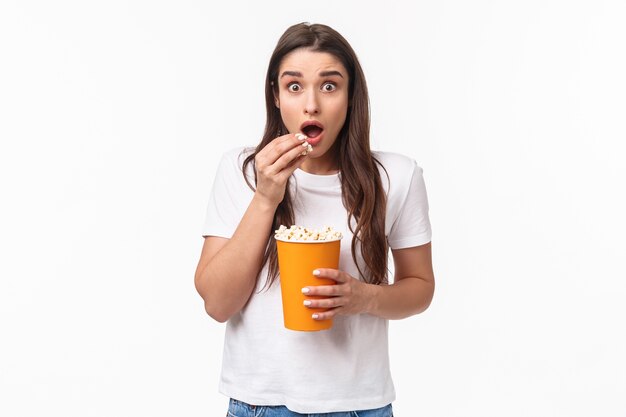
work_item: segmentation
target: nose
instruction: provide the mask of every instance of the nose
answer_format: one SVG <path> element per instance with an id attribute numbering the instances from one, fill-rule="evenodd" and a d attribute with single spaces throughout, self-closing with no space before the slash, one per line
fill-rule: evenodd
<path id="1" fill-rule="evenodd" d="M 306 96 L 306 100 L 304 104 L 304 113 L 310 115 L 319 114 L 320 110 L 319 105 L 319 101 L 317 95 L 315 91 L 310 91 Z"/>

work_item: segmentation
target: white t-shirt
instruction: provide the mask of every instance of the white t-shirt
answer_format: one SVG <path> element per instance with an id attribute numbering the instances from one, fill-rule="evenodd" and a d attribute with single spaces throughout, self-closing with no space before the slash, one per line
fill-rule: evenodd
<path id="1" fill-rule="evenodd" d="M 284 328 L 279 278 L 268 290 L 259 293 L 267 278 L 267 264 L 261 274 L 255 291 L 243 309 L 228 320 L 226 327 L 221 378 L 219 388 L 224 395 L 255 405 L 283 405 L 293 411 L 301 413 L 320 413 L 379 408 L 395 401 L 395 392 L 389 368 L 388 343 L 388 320 L 368 314 L 334 316 L 332 329 L 313 332 L 292 331 Z M 374 156 L 386 167 L 389 178 L 380 167 L 382 183 L 388 197 L 385 231 L 390 248 L 397 249 L 427 244 L 431 238 L 427 197 L 421 169 L 413 160 L 399 154 L 374 152 Z M 292 179 L 295 219 L 297 225 L 316 228 L 328 225 L 343 233 L 339 268 L 358 279 L 358 272 L 350 251 L 352 236 L 347 223 L 347 212 L 342 203 L 340 174 L 323 176 L 310 174 L 298 169 Z M 246 185 L 241 169 L 245 148 L 238 148 L 226 153 L 221 160 L 208 206 L 203 235 L 231 238 L 253 196 L 253 191 Z M 252 164 L 247 174 L 254 185 Z"/>

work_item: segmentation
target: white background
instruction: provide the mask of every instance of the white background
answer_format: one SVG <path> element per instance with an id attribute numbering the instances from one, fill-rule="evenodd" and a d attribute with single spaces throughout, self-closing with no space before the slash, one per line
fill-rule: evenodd
<path id="1" fill-rule="evenodd" d="M 622 1 L 421 1 L 412 3 L 345 1 L 288 2 L 116 1 L 99 2 L 3 0 L 0 6 L 0 339 L 0 416 L 220 416 L 226 413 L 227 399 L 217 392 L 224 326 L 207 317 L 192 281 L 202 242 L 200 231 L 218 157 L 228 148 L 258 143 L 264 124 L 263 82 L 268 59 L 281 33 L 291 24 L 307 21 L 329 24 L 348 38 L 361 60 L 370 88 L 373 148 L 409 154 L 423 167 L 429 193 L 437 290 L 434 302 L 425 314 L 390 323 L 391 362 L 399 399 L 394 404 L 396 416 L 626 416 L 626 306 L 624 152 L 626 101 L 626 4 Z"/>

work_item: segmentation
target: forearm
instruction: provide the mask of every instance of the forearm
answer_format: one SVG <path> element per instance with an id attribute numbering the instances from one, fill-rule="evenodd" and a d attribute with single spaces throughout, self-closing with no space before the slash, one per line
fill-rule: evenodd
<path id="1" fill-rule="evenodd" d="M 231 316 L 243 308 L 255 287 L 258 274 L 262 266 L 262 262 L 276 207 L 266 203 L 260 199 L 255 197 L 250 204 L 232 237 L 228 241 L 207 263 L 199 268 L 196 277 L 196 286 L 205 303 L 206 312 L 220 322 L 224 322 Z"/>
<path id="2" fill-rule="evenodd" d="M 422 312 L 426 310 L 430 304 L 434 293 L 434 283 L 417 277 L 408 277 L 397 281 L 391 285 L 374 285 L 368 284 L 368 287 L 371 292 L 370 299 L 370 304 L 367 313 L 388 319 L 402 319 Z"/>

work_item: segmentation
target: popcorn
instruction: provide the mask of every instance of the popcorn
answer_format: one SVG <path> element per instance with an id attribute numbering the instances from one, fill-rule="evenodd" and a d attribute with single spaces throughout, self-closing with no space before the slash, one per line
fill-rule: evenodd
<path id="1" fill-rule="evenodd" d="M 301 155 L 304 156 L 308 155 L 311 151 L 312 153 L 313 148 L 311 145 L 306 142 L 304 142 L 303 141 L 302 146 L 306 148 L 305 150 L 301 152 Z"/>
<path id="2" fill-rule="evenodd" d="M 288 228 L 282 224 L 275 232 L 275 239 L 283 241 L 303 242 L 316 241 L 330 241 L 341 240 L 343 236 L 341 232 L 335 231 L 331 226 L 324 226 L 321 230 L 307 228 L 300 226 L 293 225 Z"/>

